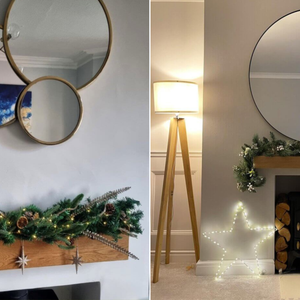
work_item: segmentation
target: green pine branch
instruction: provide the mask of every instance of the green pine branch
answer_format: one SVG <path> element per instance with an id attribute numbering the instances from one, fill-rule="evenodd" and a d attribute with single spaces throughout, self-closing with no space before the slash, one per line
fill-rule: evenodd
<path id="1" fill-rule="evenodd" d="M 256 188 L 264 185 L 266 181 L 265 177 L 259 175 L 258 171 L 255 168 L 253 163 L 256 156 L 269 156 L 267 157 L 280 156 L 284 157 L 289 156 L 300 156 L 300 141 L 292 141 L 277 140 L 274 133 L 270 132 L 270 139 L 264 137 L 261 140 L 257 134 L 255 134 L 252 140 L 252 145 L 246 144 L 242 145 L 242 152 L 240 153 L 241 159 L 238 165 L 233 167 L 234 174 L 237 182 L 237 189 L 242 192 L 247 191 L 251 193 L 256 193 Z"/>

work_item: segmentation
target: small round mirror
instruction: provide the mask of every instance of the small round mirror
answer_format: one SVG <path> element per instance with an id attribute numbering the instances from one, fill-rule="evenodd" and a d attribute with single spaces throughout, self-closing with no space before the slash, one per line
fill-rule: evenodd
<path id="1" fill-rule="evenodd" d="M 80 97 L 75 88 L 68 81 L 54 77 L 43 77 L 34 81 L 25 88 L 20 96 L 17 106 L 17 115 L 21 126 L 32 139 L 42 144 L 49 145 L 55 145 L 64 142 L 72 137 L 79 127 L 82 119 L 83 110 Z"/>
<path id="2" fill-rule="evenodd" d="M 300 29 L 300 11 L 296 11 L 280 19 L 273 24 L 266 30 L 257 43 L 252 55 L 250 66 L 249 79 L 251 92 L 255 103 L 259 111 L 268 123 L 277 130 L 286 136 L 296 140 L 300 140 L 300 120 L 299 116 L 300 106 L 299 96 L 300 92 L 300 86 L 299 82 L 300 78 L 300 37 L 298 33 Z"/>
<path id="3" fill-rule="evenodd" d="M 4 26 L 4 44 L 7 57 L 16 74 L 27 84 L 40 77 L 47 76 L 54 76 L 62 78 L 68 81 L 79 90 L 93 81 L 100 74 L 106 63 L 111 49 L 111 24 L 107 10 L 102 0 L 12 0 L 7 11 Z"/>

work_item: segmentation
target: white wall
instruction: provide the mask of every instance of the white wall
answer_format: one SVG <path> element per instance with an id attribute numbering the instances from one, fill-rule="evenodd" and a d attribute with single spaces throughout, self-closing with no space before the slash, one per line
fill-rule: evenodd
<path id="1" fill-rule="evenodd" d="M 199 86 L 199 92 L 200 104 L 202 100 L 203 60 L 204 3 L 169 3 L 152 3 L 152 64 L 151 68 L 152 74 L 151 82 L 169 80 L 183 80 L 197 82 Z M 151 249 L 154 254 L 160 205 L 169 127 L 169 121 L 172 115 L 154 115 L 153 98 L 152 97 L 151 108 L 151 189 L 151 210 L 152 214 L 151 241 Z M 192 235 L 183 170 L 181 152 L 178 144 L 178 154 L 176 160 L 176 171 L 174 201 L 174 213 L 172 226 L 171 255 L 171 261 L 189 261 L 194 262 L 194 255 Z M 187 129 L 194 190 L 198 221 L 200 225 L 201 166 L 202 136 L 202 107 L 199 114 L 186 116 Z"/>
<path id="2" fill-rule="evenodd" d="M 77 134 L 66 143 L 51 147 L 36 144 L 29 139 L 17 123 L 0 130 L 1 174 L 0 186 L 1 192 L 1 210 L 14 209 L 26 204 L 33 203 L 45 208 L 65 197 L 72 197 L 82 192 L 87 196 L 94 197 L 107 191 L 126 186 L 133 188 L 125 194 L 141 201 L 145 217 L 142 223 L 145 232 L 136 240 L 130 239 L 130 250 L 139 257 L 140 261 L 130 261 L 97 263 L 82 265 L 77 276 L 73 266 L 26 269 L 23 277 L 20 270 L 0 271 L 0 291 L 5 290 L 101 281 L 101 299 L 148 299 L 149 249 L 149 127 L 149 7 L 148 0 L 105 0 L 112 21 L 113 31 L 113 42 L 111 56 L 101 75 L 93 84 L 81 92 L 85 111 L 82 125 Z M 5 3 L 10 2 L 1 0 L 1 10 L 5 9 Z"/>
<path id="3" fill-rule="evenodd" d="M 237 190 L 232 168 L 239 160 L 240 147 L 245 143 L 251 143 L 253 135 L 257 133 L 261 136 L 269 136 L 269 131 L 275 131 L 264 120 L 256 108 L 251 96 L 248 81 L 248 73 L 250 58 L 254 47 L 257 41 L 266 28 L 279 18 L 288 13 L 299 8 L 299 2 L 294 0 L 280 1 L 268 0 L 264 1 L 256 0 L 251 1 L 229 0 L 224 1 L 214 0 L 208 0 L 205 4 L 205 41 L 204 106 L 203 141 L 203 165 L 201 226 L 202 231 L 221 230 L 230 227 L 232 221 L 234 205 L 240 200 L 244 202 L 248 212 L 248 218 L 253 224 L 264 225 L 272 225 L 274 221 L 274 214 L 275 174 L 297 174 L 300 170 L 272 170 L 260 171 L 262 175 L 267 175 L 267 182 L 265 186 L 257 189 L 257 194 L 241 193 Z M 221 252 L 206 239 L 201 238 L 201 248 L 200 255 L 201 261 L 220 260 Z M 272 259 L 274 254 L 274 241 L 270 240 L 259 249 L 259 258 Z M 229 253 L 228 259 L 235 257 L 235 253 Z M 254 260 L 254 252 L 248 258 Z M 282 137 L 279 133 L 275 132 L 278 138 Z"/>

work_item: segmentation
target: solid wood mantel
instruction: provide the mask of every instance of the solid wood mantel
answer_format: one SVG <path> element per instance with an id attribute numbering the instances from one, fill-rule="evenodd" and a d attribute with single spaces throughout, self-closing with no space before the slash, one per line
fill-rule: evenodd
<path id="1" fill-rule="evenodd" d="M 300 156 L 292 156 L 284 157 L 278 156 L 270 157 L 262 156 L 258 156 L 254 158 L 254 167 L 257 169 L 278 168 L 300 168 Z"/>
<path id="2" fill-rule="evenodd" d="M 25 268 L 32 268 L 49 266 L 68 265 L 72 264 L 71 258 L 76 255 L 76 249 L 66 250 L 61 249 L 56 245 L 52 245 L 42 242 L 36 241 L 38 242 L 24 242 L 24 253 L 30 260 Z M 129 259 L 127 255 L 119 252 L 104 244 L 98 241 L 90 239 L 86 237 L 80 237 L 75 243 L 76 246 L 78 242 L 79 257 L 82 257 L 83 262 L 87 263 L 109 261 L 125 260 Z M 9 246 L 4 245 L 0 245 L 0 270 L 18 269 L 18 265 L 16 263 L 17 258 L 21 255 L 21 241 L 16 241 L 15 243 Z M 122 239 L 118 240 L 118 245 L 128 250 L 129 243 L 129 239 L 127 235 L 122 235 Z M 110 239 L 110 237 L 104 236 Z"/>

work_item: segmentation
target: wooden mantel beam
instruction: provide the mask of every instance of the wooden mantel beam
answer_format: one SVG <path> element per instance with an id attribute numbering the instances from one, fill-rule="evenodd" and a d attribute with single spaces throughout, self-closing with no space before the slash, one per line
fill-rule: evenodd
<path id="1" fill-rule="evenodd" d="M 262 156 L 258 156 L 254 158 L 254 167 L 257 169 L 279 168 L 299 168 L 300 170 L 300 156 L 292 156 L 284 157 L 278 156 L 270 157 Z"/>
<path id="2" fill-rule="evenodd" d="M 24 242 L 24 253 L 30 260 L 25 268 L 31 268 L 64 265 L 68 265 L 72 264 L 72 257 L 76 255 L 76 249 L 70 250 L 65 250 L 61 249 L 56 245 L 52 245 L 38 241 L 36 242 Z M 86 237 L 82 237 L 75 241 L 75 246 L 78 245 L 79 255 L 82 259 L 84 263 L 101 262 L 107 261 L 126 260 L 128 259 L 127 255 L 113 249 L 96 240 L 92 240 Z M 16 241 L 15 243 L 9 246 L 4 245 L 0 245 L 0 270 L 18 269 L 18 265 L 16 263 L 17 258 L 21 255 L 21 241 Z M 118 245 L 128 250 L 129 240 L 128 236 L 124 235 L 118 242 Z M 104 236 L 110 239 L 110 237 Z"/>

